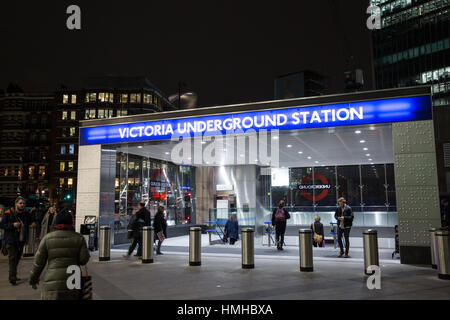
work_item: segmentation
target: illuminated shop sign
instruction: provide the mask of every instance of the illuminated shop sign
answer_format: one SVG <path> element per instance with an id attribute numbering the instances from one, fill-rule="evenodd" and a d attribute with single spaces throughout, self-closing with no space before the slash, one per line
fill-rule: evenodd
<path id="1" fill-rule="evenodd" d="M 263 130 L 285 130 L 315 128 L 396 122 L 427 120 L 432 120 L 431 101 L 429 96 L 411 97 L 367 101 L 305 107 L 293 107 L 281 109 L 249 112 L 175 119 L 162 120 L 134 123 L 81 128 L 80 133 L 80 145 L 115 143 L 170 139 L 174 136 L 187 136 L 216 135 L 253 130 L 257 132 Z"/>

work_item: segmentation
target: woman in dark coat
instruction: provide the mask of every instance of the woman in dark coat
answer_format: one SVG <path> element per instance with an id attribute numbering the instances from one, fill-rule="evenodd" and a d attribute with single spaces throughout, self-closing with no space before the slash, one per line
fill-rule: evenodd
<path id="1" fill-rule="evenodd" d="M 157 252 L 157 254 L 161 255 L 162 254 L 160 250 L 161 246 L 162 243 L 167 236 L 166 229 L 167 231 L 167 223 L 164 217 L 164 208 L 163 206 L 159 206 L 156 214 L 155 215 L 153 225 L 155 233 L 156 239 L 158 239 Z"/>
<path id="2" fill-rule="evenodd" d="M 225 234 L 227 239 L 230 239 L 230 244 L 233 245 L 239 238 L 239 227 L 236 215 L 232 215 L 227 222 L 225 226 Z"/>
<path id="3" fill-rule="evenodd" d="M 319 246 L 320 247 L 324 247 L 324 227 L 322 223 L 320 222 L 321 218 L 320 216 L 316 215 L 315 218 L 315 223 L 314 221 L 311 225 L 311 230 L 313 231 L 312 235 L 313 239 L 313 246 L 315 247 Z M 316 242 L 314 238 L 315 234 L 319 235 L 318 236 L 318 238 L 316 235 L 317 240 L 321 240 L 318 242 Z"/>

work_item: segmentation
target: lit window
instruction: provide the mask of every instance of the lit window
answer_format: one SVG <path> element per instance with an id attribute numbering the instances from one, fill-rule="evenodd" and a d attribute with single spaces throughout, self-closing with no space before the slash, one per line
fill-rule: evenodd
<path id="1" fill-rule="evenodd" d="M 89 102 L 89 95 L 90 94 L 86 93 L 85 102 Z"/>
<path id="2" fill-rule="evenodd" d="M 67 111 L 63 111 L 62 114 L 62 120 L 67 120 L 68 118 L 68 112 Z"/>
<path id="3" fill-rule="evenodd" d="M 95 93 L 90 93 L 89 96 L 89 102 L 96 102 L 96 100 L 97 94 Z"/>
<path id="4" fill-rule="evenodd" d="M 39 166 L 39 175 L 41 178 L 45 177 L 45 166 Z"/>
<path id="5" fill-rule="evenodd" d="M 65 179 L 64 178 L 60 178 L 59 180 L 60 184 L 60 188 L 62 188 L 64 185 Z"/>
<path id="6" fill-rule="evenodd" d="M 72 120 L 76 120 L 76 111 L 71 111 L 71 115 L 70 119 Z"/>
<path id="7" fill-rule="evenodd" d="M 60 162 L 60 172 L 64 172 L 65 170 L 65 162 Z"/>
<path id="8" fill-rule="evenodd" d="M 66 146 L 65 145 L 61 145 L 61 154 L 66 154 Z"/>
<path id="9" fill-rule="evenodd" d="M 141 95 L 136 93 L 132 94 L 130 96 L 130 103 L 140 103 L 141 101 Z"/>
<path id="10" fill-rule="evenodd" d="M 150 94 L 144 94 L 144 98 L 143 102 L 146 104 L 148 104 L 152 103 L 152 95 Z"/>
<path id="11" fill-rule="evenodd" d="M 98 112 L 98 118 L 101 119 L 105 118 L 105 110 L 103 109 L 99 109 Z"/>
<path id="12" fill-rule="evenodd" d="M 96 118 L 96 109 L 90 109 L 89 112 L 89 119 L 93 119 Z"/>
<path id="13" fill-rule="evenodd" d="M 71 127 L 70 129 L 69 127 L 69 136 L 71 137 L 75 136 L 76 132 L 76 128 L 75 127 Z"/>
<path id="14" fill-rule="evenodd" d="M 63 104 L 67 104 L 69 100 L 69 95 L 65 94 L 63 96 Z"/>
<path id="15" fill-rule="evenodd" d="M 113 111 L 112 109 L 109 109 L 105 110 L 105 117 L 108 118 L 112 118 L 113 116 Z"/>
<path id="16" fill-rule="evenodd" d="M 76 104 L 77 96 L 76 95 L 72 95 L 71 98 L 71 102 L 72 104 Z"/>
<path id="17" fill-rule="evenodd" d="M 105 102 L 105 93 L 101 92 L 100 94 L 99 92 L 99 102 Z"/>
<path id="18" fill-rule="evenodd" d="M 69 147 L 69 154 L 74 154 L 74 144 L 70 144 Z"/>
<path id="19" fill-rule="evenodd" d="M 73 185 L 73 178 L 68 178 L 68 183 L 67 183 L 69 188 L 71 188 Z"/>
<path id="20" fill-rule="evenodd" d="M 112 102 L 110 103 L 114 102 L 114 95 L 115 94 L 111 93 L 109 95 L 109 102 Z"/>
<path id="21" fill-rule="evenodd" d="M 67 167 L 68 171 L 73 171 L 74 169 L 74 164 L 71 160 L 71 162 L 68 162 L 68 166 Z"/>
<path id="22" fill-rule="evenodd" d="M 121 94 L 121 103 L 127 103 L 128 101 L 128 94 Z"/>
<path id="23" fill-rule="evenodd" d="M 63 127 L 62 129 L 61 127 L 61 137 L 67 137 L 67 128 Z"/>
<path id="24" fill-rule="evenodd" d="M 35 167 L 36 166 L 29 166 L 28 174 L 30 179 L 34 179 Z"/>

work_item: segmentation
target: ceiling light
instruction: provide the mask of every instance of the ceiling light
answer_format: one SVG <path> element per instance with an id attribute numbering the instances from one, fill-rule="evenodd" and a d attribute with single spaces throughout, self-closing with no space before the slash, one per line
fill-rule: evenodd
<path id="1" fill-rule="evenodd" d="M 361 131 L 360 130 L 356 130 L 355 133 L 356 134 L 361 134 Z"/>
<path id="2" fill-rule="evenodd" d="M 309 156 L 306 158 L 311 159 L 311 157 Z"/>
<path id="3" fill-rule="evenodd" d="M 240 154 L 240 157 L 244 157 L 244 154 Z"/>
<path id="4" fill-rule="evenodd" d="M 360 140 L 360 143 L 365 143 L 365 140 Z"/>
<path id="5" fill-rule="evenodd" d="M 299 151 L 298 154 L 303 154 L 303 152 L 301 151 Z"/>
<path id="6" fill-rule="evenodd" d="M 369 157 L 370 155 L 371 154 L 367 154 L 365 155 Z"/>
<path id="7" fill-rule="evenodd" d="M 142 149 L 144 147 L 142 146 L 138 146 L 139 149 Z"/>
<path id="8" fill-rule="evenodd" d="M 202 141 L 201 144 L 206 144 L 206 141 Z"/>
<path id="9" fill-rule="evenodd" d="M 316 164 L 320 162 L 319 161 L 315 161 Z"/>
<path id="10" fill-rule="evenodd" d="M 277 140 L 278 138 L 278 136 L 274 136 L 273 138 L 272 136 L 272 139 Z"/>
<path id="11" fill-rule="evenodd" d="M 171 153 L 169 152 L 165 152 L 166 155 L 169 155 Z"/>
<path id="12" fill-rule="evenodd" d="M 293 146 L 291 145 L 290 144 L 285 147 L 290 148 Z"/>
<path id="13" fill-rule="evenodd" d="M 368 151 L 368 148 L 363 148 L 364 151 Z"/>

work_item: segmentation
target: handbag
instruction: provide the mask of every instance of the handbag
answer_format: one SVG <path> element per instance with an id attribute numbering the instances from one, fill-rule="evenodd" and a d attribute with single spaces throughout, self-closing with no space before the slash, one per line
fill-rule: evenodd
<path id="1" fill-rule="evenodd" d="M 92 277 L 88 275 L 87 265 L 85 266 L 86 274 L 87 275 L 82 275 L 81 278 L 81 285 L 80 296 L 80 300 L 92 300 L 92 293 L 93 289 L 92 282 Z"/>
<path id="2" fill-rule="evenodd" d="M 313 237 L 315 243 L 316 242 L 318 244 L 322 243 L 323 239 L 322 235 L 317 234 L 315 231 L 315 223 L 312 224 L 313 228 L 313 233 L 314 233 Z"/>

